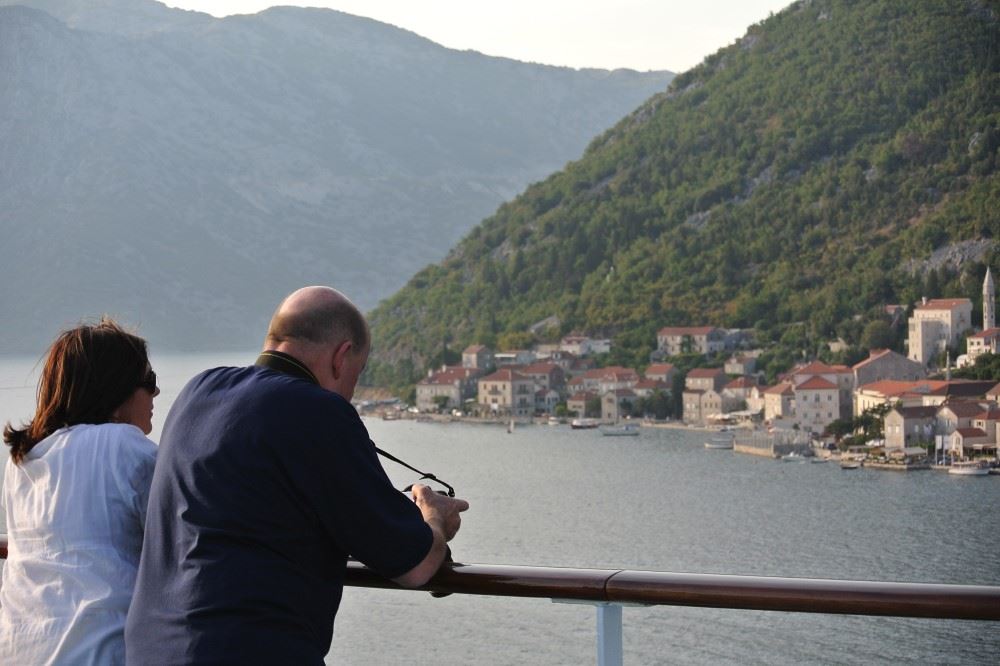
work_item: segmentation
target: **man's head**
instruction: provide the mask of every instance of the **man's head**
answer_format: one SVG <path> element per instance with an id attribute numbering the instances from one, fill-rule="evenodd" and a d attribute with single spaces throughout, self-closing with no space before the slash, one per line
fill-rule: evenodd
<path id="1" fill-rule="evenodd" d="M 340 292 L 330 287 L 312 286 L 296 290 L 281 303 L 271 319 L 263 350 L 279 351 L 290 354 L 305 364 L 316 377 L 323 388 L 336 392 L 348 400 L 352 398 L 357 381 L 366 364 L 370 345 L 370 334 L 364 317 L 354 304 Z"/>

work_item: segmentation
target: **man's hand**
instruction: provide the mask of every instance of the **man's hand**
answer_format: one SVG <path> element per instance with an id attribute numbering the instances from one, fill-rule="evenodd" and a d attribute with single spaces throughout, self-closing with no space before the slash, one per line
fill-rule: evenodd
<path id="1" fill-rule="evenodd" d="M 466 511 L 469 507 L 468 501 L 452 498 L 439 494 L 426 485 L 416 484 L 412 489 L 414 501 L 421 512 L 425 521 L 433 527 L 437 527 L 444 536 L 446 541 L 450 541 L 459 530 L 461 523 L 460 513 Z"/>
<path id="2" fill-rule="evenodd" d="M 470 508 L 467 501 L 448 497 L 437 493 L 428 486 L 417 484 L 412 487 L 413 498 L 425 521 L 431 529 L 434 539 L 431 549 L 422 562 L 408 572 L 394 579 L 400 585 L 410 588 L 424 585 L 437 571 L 445 559 L 447 551 L 446 542 L 452 539 L 460 528 L 461 522 L 460 513 Z"/>

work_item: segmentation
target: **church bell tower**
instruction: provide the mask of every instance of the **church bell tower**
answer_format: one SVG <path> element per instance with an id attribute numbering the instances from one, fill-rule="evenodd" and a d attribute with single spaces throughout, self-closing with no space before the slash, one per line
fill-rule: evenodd
<path id="1" fill-rule="evenodd" d="M 983 289 L 983 331 L 996 327 L 995 308 L 995 288 L 993 278 L 989 267 L 984 280 Z"/>

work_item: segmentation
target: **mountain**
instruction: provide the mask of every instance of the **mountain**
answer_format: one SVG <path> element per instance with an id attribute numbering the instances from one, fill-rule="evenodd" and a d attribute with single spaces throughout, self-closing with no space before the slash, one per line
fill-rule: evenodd
<path id="1" fill-rule="evenodd" d="M 780 363 L 815 355 L 837 336 L 858 348 L 870 323 L 878 328 L 887 304 L 911 304 L 923 295 L 978 296 L 987 263 L 998 273 L 1000 225 L 1000 38 L 998 2 L 802 0 L 749 29 L 742 40 L 708 57 L 591 143 L 584 156 L 504 205 L 456 245 L 445 260 L 427 267 L 372 313 L 375 357 L 370 364 L 369 381 L 399 386 L 415 380 L 425 367 L 440 362 L 445 343 L 452 354 L 473 342 L 506 346 L 530 342 L 529 326 L 553 316 L 558 323 L 550 337 L 574 330 L 614 338 L 610 361 L 642 366 L 655 346 L 655 331 L 670 324 L 753 328 L 759 344 L 775 346 Z"/>
<path id="2" fill-rule="evenodd" d="M 561 69 L 447 49 L 399 28 L 329 10 L 284 7 L 222 19 L 139 0 L 0 0 L 0 209 L 3 260 L 0 264 L 0 352 L 37 351 L 63 326 L 106 312 L 138 326 L 158 349 L 248 348 L 259 344 L 270 313 L 284 294 L 304 284 L 334 284 L 367 309 L 399 287 L 422 266 L 441 259 L 454 243 L 503 202 L 582 153 L 587 143 L 652 94 L 666 89 L 671 73 Z"/>

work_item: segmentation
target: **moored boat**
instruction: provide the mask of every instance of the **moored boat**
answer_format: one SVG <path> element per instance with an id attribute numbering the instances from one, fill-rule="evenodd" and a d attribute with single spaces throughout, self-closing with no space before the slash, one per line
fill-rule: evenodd
<path id="1" fill-rule="evenodd" d="M 704 443 L 704 447 L 707 449 L 718 450 L 724 450 L 733 449 L 733 439 L 730 437 L 713 437 Z"/>
<path id="2" fill-rule="evenodd" d="M 592 429 L 597 428 L 600 424 L 599 419 L 593 418 L 579 418 L 571 420 L 571 429 Z"/>
<path id="3" fill-rule="evenodd" d="M 639 429 L 637 425 L 633 424 L 623 424 L 621 425 L 605 426 L 600 429 L 603 436 L 639 436 Z"/>
<path id="4" fill-rule="evenodd" d="M 987 463 L 979 461 L 960 461 L 952 463 L 947 472 L 952 475 L 975 476 L 985 476 L 989 474 L 989 467 Z"/>

